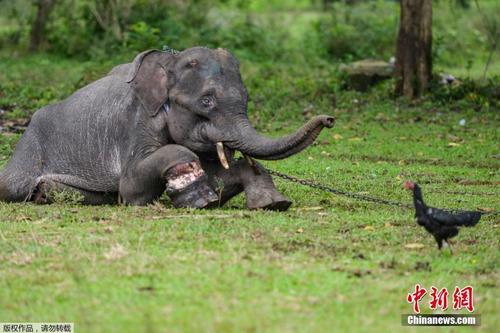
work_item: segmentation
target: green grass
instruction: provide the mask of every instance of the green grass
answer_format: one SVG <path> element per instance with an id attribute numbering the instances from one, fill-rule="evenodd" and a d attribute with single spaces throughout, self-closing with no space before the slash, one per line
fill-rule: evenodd
<path id="1" fill-rule="evenodd" d="M 70 204 L 41 205 L 0 203 L 0 322 L 75 322 L 77 332 L 311 332 L 420 331 L 400 326 L 400 315 L 412 311 L 405 297 L 417 282 L 428 289 L 433 285 L 439 288 L 472 285 L 474 290 L 476 312 L 482 316 L 482 326 L 462 331 L 495 332 L 500 322 L 498 315 L 499 220 L 492 217 L 484 218 L 475 228 L 463 230 L 453 243 L 454 255 L 438 252 L 434 240 L 413 221 L 412 211 L 360 202 L 276 180 L 279 189 L 294 201 L 292 208 L 284 213 L 245 210 L 243 197 L 239 196 L 220 209 L 197 211 L 173 209 L 168 202 L 142 207 L 107 206 L 92 207 Z M 347 190 L 408 202 L 411 196 L 400 187 L 405 179 L 421 182 L 428 202 L 438 206 L 475 209 L 482 208 L 499 209 L 499 114 L 496 109 L 488 112 L 424 102 L 413 104 L 388 99 L 384 90 L 365 94 L 340 91 L 335 81 L 334 66 L 302 69 L 296 64 L 273 66 L 242 61 L 243 76 L 252 97 L 250 116 L 260 130 L 272 136 L 288 133 L 314 114 L 327 113 L 337 116 L 337 127 L 321 134 L 316 145 L 289 159 L 264 163 L 268 167 Z M 119 60 L 111 59 L 105 63 L 81 62 L 38 55 L 15 60 L 3 58 L 0 67 L 0 107 L 19 117 L 26 117 L 39 106 L 62 99 L 77 88 L 107 72 Z M 0 167 L 7 161 L 20 135 L 0 134 Z M 406 244 L 422 244 L 420 249 L 407 249 Z M 313 107 L 305 116 L 303 111 L 310 103 Z M 461 118 L 466 120 L 466 126 L 458 125 Z"/>

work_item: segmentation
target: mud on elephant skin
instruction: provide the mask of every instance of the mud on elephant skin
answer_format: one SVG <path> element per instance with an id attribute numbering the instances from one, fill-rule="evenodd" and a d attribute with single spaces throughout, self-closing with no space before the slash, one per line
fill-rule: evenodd
<path id="1" fill-rule="evenodd" d="M 121 202 L 137 205 L 145 205 L 157 199 L 165 190 L 176 207 L 208 207 L 222 204 L 240 192 L 245 192 L 248 208 L 287 209 L 291 202 L 277 191 L 270 176 L 254 158 L 268 160 L 282 159 L 299 152 L 311 144 L 323 128 L 334 126 L 334 117 L 317 115 L 294 133 L 281 138 L 269 139 L 257 133 L 247 118 L 247 92 L 241 78 L 238 60 L 226 50 L 194 47 L 175 54 L 154 50 L 146 51 L 136 56 L 132 63 L 118 65 L 106 76 L 82 88 L 59 103 L 47 106 L 36 112 L 4 170 L 0 174 L 0 201 L 20 201 L 51 202 L 53 192 L 70 191 L 83 195 L 84 204 L 100 204 Z M 235 151 L 240 151 L 245 158 L 238 160 L 233 158 Z"/>

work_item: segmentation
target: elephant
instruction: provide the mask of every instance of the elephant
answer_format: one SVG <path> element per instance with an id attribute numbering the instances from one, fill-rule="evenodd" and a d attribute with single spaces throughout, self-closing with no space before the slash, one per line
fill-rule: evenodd
<path id="1" fill-rule="evenodd" d="M 270 175 L 255 159 L 270 160 L 282 159 L 300 152 L 314 142 L 322 129 L 334 127 L 335 119 L 326 115 L 316 116 L 290 135 L 279 138 L 268 138 L 257 133 L 247 117 L 248 93 L 242 81 L 238 60 L 227 50 L 219 48 L 192 47 L 181 52 L 150 50 L 138 54 L 132 62 L 116 66 L 105 76 L 78 90 L 61 102 L 43 107 L 34 113 L 11 158 L 0 175 L 0 200 L 8 202 L 21 202 L 50 203 L 54 201 L 54 194 L 66 191 L 78 193 L 84 204 L 113 204 L 146 205 L 153 202 L 166 192 L 174 207 L 202 208 L 220 206 L 239 193 L 244 192 L 248 209 L 287 210 L 292 202 L 277 190 Z M 241 157 L 235 158 L 236 151 L 241 152 Z"/>

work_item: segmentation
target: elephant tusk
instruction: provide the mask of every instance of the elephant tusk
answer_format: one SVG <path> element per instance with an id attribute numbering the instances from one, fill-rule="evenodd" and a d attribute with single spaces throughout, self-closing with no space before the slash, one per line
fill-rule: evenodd
<path id="1" fill-rule="evenodd" d="M 218 156 L 220 161 L 222 165 L 225 169 L 229 169 L 229 164 L 225 154 L 223 142 L 217 142 L 216 145 Z"/>
<path id="2" fill-rule="evenodd" d="M 249 156 L 245 154 L 243 154 L 243 155 L 247 162 L 251 167 L 256 175 L 260 175 L 261 174 L 259 169 L 255 161 Z"/>

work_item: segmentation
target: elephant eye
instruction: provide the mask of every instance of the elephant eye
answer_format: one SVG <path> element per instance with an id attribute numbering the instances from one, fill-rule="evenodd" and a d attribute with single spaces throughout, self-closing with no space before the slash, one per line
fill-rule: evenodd
<path id="1" fill-rule="evenodd" d="M 213 97 L 209 96 L 203 96 L 200 101 L 201 101 L 201 104 L 205 107 L 210 108 L 214 106 L 214 102 Z"/>

